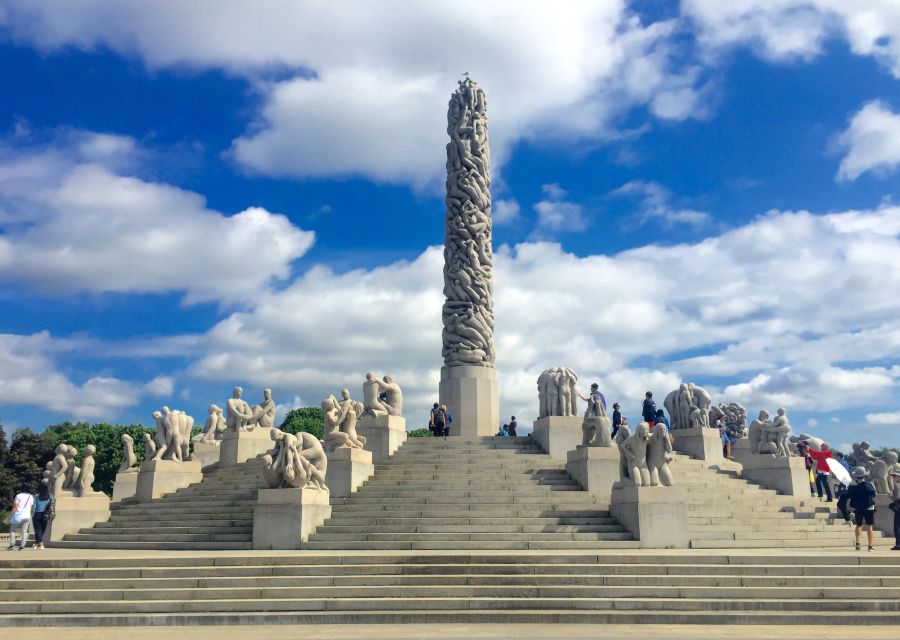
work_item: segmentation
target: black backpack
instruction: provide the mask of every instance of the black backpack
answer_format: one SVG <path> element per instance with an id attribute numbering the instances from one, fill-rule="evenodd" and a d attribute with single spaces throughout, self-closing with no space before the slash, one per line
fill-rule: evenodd
<path id="1" fill-rule="evenodd" d="M 445 424 L 445 414 L 443 410 L 439 408 L 439 409 L 435 410 L 434 417 L 434 422 L 435 426 L 443 427 Z"/>

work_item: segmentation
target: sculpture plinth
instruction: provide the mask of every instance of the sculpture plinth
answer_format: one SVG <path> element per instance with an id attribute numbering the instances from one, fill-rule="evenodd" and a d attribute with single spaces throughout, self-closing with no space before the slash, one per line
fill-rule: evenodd
<path id="1" fill-rule="evenodd" d="M 637 486 L 627 481 L 613 488 L 611 493 L 610 512 L 640 543 L 642 548 L 687 548 L 690 542 L 689 537 L 687 508 L 683 491 L 678 487 L 648 486 Z"/>
<path id="2" fill-rule="evenodd" d="M 742 477 L 766 488 L 774 490 L 782 494 L 803 497 L 810 493 L 809 474 L 802 457 L 773 456 L 766 454 L 752 454 L 744 458 L 743 463 Z"/>
<path id="3" fill-rule="evenodd" d="M 693 458 L 703 460 L 711 464 L 720 464 L 724 459 L 722 441 L 718 429 L 695 427 L 693 428 L 684 428 L 670 431 L 674 438 L 673 448 L 677 451 Z"/>
<path id="4" fill-rule="evenodd" d="M 283 550 L 300 549 L 312 533 L 332 515 L 328 491 L 308 488 L 284 488 L 280 489 L 259 489 L 254 513 L 253 549 L 272 550 L 279 549 Z"/>
<path id="5" fill-rule="evenodd" d="M 136 494 L 137 484 L 139 473 L 137 468 L 130 471 L 124 472 L 121 471 L 117 473 L 113 489 L 112 502 L 118 502 L 126 498 L 132 497 Z"/>
<path id="6" fill-rule="evenodd" d="M 566 472 L 581 485 L 583 489 L 600 499 L 602 503 L 608 503 L 613 485 L 620 477 L 620 458 L 618 450 L 612 447 L 586 446 L 571 450 L 567 452 Z"/>
<path id="7" fill-rule="evenodd" d="M 326 482 L 331 497 L 348 497 L 357 490 L 360 485 L 374 474 L 373 454 L 369 451 L 362 449 L 350 447 L 342 447 L 328 453 L 328 465 L 326 477 Z"/>
<path id="8" fill-rule="evenodd" d="M 446 366 L 441 368 L 441 378 L 439 386 L 439 402 L 447 406 L 453 420 L 450 426 L 450 435 L 473 438 L 496 435 L 500 419 L 499 406 L 499 387 L 495 368 L 490 367 L 476 366 L 462 366 L 450 367 Z"/>
<path id="9" fill-rule="evenodd" d="M 532 437 L 543 450 L 554 459 L 560 461 L 566 461 L 568 452 L 574 449 L 582 443 L 583 435 L 582 425 L 584 419 L 579 416 L 556 416 L 552 415 L 536 419 L 533 424 Z"/>
<path id="10" fill-rule="evenodd" d="M 219 459 L 220 468 L 235 466 L 264 454 L 274 448 L 271 428 L 256 427 L 251 430 L 240 430 L 230 429 L 226 431 L 220 444 Z"/>
<path id="11" fill-rule="evenodd" d="M 177 461 L 160 459 L 145 461 L 140 465 L 135 496 L 138 502 L 147 502 L 199 482 L 203 479 L 201 464 L 198 460 Z"/>
<path id="12" fill-rule="evenodd" d="M 206 442 L 196 441 L 192 444 L 193 450 L 193 456 L 200 461 L 202 469 L 218 464 L 221 450 L 221 441 L 210 441 Z"/>
<path id="13" fill-rule="evenodd" d="M 356 424 L 356 430 L 358 434 L 366 438 L 365 449 L 371 452 L 374 463 L 378 464 L 387 460 L 395 453 L 407 438 L 405 418 L 401 416 L 379 416 L 363 415 Z"/>
<path id="14" fill-rule="evenodd" d="M 76 497 L 68 495 L 56 495 L 55 504 L 56 517 L 49 525 L 44 539 L 51 546 L 54 541 L 61 541 L 66 534 L 78 533 L 82 529 L 89 528 L 99 522 L 106 522 L 110 516 L 110 498 L 100 493 L 90 496 Z"/>

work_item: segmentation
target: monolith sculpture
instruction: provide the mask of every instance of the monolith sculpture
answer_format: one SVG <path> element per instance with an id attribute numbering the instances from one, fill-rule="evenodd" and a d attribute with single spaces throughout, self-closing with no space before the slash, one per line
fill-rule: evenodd
<path id="1" fill-rule="evenodd" d="M 443 348 L 444 361 L 439 389 L 440 403 L 446 404 L 453 419 L 449 434 L 468 437 L 493 435 L 499 422 L 499 394 L 495 365 L 493 299 L 491 200 L 490 189 L 490 165 L 485 92 L 467 76 L 450 98 L 448 112 L 448 128 L 446 197 L 444 265 Z"/>

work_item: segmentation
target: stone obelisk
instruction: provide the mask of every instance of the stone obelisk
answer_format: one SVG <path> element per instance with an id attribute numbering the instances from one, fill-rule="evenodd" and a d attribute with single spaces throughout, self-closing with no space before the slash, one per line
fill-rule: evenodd
<path id="1" fill-rule="evenodd" d="M 499 428 L 499 393 L 495 365 L 493 299 L 492 237 L 489 152 L 485 93 L 475 82 L 466 77 L 450 98 L 448 113 L 448 128 L 446 197 L 444 265 L 443 346 L 443 363 L 439 392 L 440 403 L 446 404 L 453 418 L 450 434 L 469 438 L 494 435 Z"/>

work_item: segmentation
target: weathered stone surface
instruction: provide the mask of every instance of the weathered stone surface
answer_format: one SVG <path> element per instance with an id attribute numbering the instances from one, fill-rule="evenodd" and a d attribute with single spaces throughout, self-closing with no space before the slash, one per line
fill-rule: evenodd
<path id="1" fill-rule="evenodd" d="M 310 536 L 331 514 L 328 491 L 308 488 L 283 488 L 281 489 L 260 489 L 254 513 L 253 528 L 253 549 L 300 549 Z"/>
<path id="2" fill-rule="evenodd" d="M 181 461 L 153 459 L 144 461 L 140 466 L 135 497 L 140 502 L 147 502 L 195 483 L 202 481 L 203 476 L 200 462 L 196 460 Z"/>
<path id="3" fill-rule="evenodd" d="M 746 479 L 786 495 L 801 496 L 808 495 L 810 489 L 809 482 L 809 475 L 803 459 L 799 457 L 792 457 L 764 455 L 750 455 L 743 459 L 743 465 L 742 476 Z"/>
<path id="4" fill-rule="evenodd" d="M 704 460 L 712 464 L 721 463 L 724 459 L 721 437 L 717 429 L 699 427 L 680 429 L 673 433 L 674 439 L 673 448 L 677 451 L 696 459 Z"/>
<path id="5" fill-rule="evenodd" d="M 534 421 L 533 426 L 532 437 L 543 450 L 553 458 L 560 461 L 566 461 L 568 452 L 574 449 L 582 443 L 583 435 L 582 427 L 583 419 L 578 416 L 547 416 Z"/>
<path id="6" fill-rule="evenodd" d="M 258 427 L 248 431 L 231 429 L 226 430 L 220 445 L 219 464 L 223 467 L 234 466 L 265 453 L 275 447 L 271 436 L 272 429 Z"/>
<path id="7" fill-rule="evenodd" d="M 344 447 L 339 448 L 328 454 L 328 471 L 326 477 L 326 483 L 332 496 L 336 498 L 348 497 L 357 490 L 360 485 L 371 477 L 374 473 L 373 454 L 369 451 L 361 449 Z"/>
<path id="8" fill-rule="evenodd" d="M 124 499 L 134 496 L 136 494 L 139 472 L 125 472 L 119 471 L 116 476 L 113 488 L 112 502 L 119 502 Z"/>
<path id="9" fill-rule="evenodd" d="M 385 415 L 375 417 L 366 414 L 357 422 L 356 429 L 358 434 L 365 437 L 366 449 L 372 453 L 373 461 L 377 464 L 388 460 L 407 439 L 405 417 Z"/>
<path id="10" fill-rule="evenodd" d="M 448 367 L 441 368 L 441 378 L 439 386 L 439 402 L 446 405 L 453 419 L 450 429 L 450 435 L 470 438 L 495 435 L 500 423 L 499 400 L 499 388 L 496 371 L 493 367 L 473 366 L 464 366 Z"/>
<path id="11" fill-rule="evenodd" d="M 200 462 L 201 468 L 205 469 L 219 462 L 221 447 L 221 440 L 210 440 L 208 441 L 195 441 L 193 444 L 193 451 L 192 456 Z"/>
<path id="12" fill-rule="evenodd" d="M 613 488 L 611 493 L 610 512 L 641 544 L 645 548 L 687 548 L 690 542 L 688 520 L 688 512 L 683 491 L 680 487 L 639 486 L 629 483 L 623 483 Z"/>
<path id="13" fill-rule="evenodd" d="M 567 452 L 566 470 L 581 486 L 585 490 L 600 499 L 603 504 L 608 503 L 613 484 L 619 480 L 620 471 L 619 451 L 614 447 L 594 447 L 590 446 L 575 449 Z"/>
<path id="14" fill-rule="evenodd" d="M 99 522 L 104 522 L 110 518 L 110 498 L 101 493 L 88 496 L 77 497 L 62 495 L 55 496 L 55 504 L 56 516 L 49 526 L 45 538 L 51 547 L 53 542 L 61 540 L 66 534 L 75 533 L 84 528 L 88 528 Z"/>

